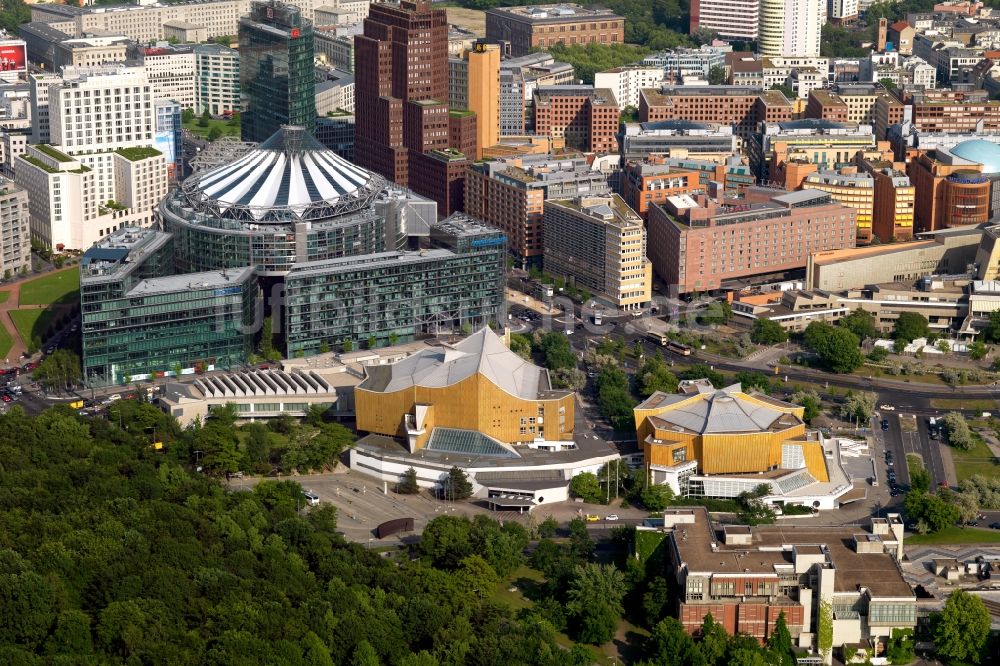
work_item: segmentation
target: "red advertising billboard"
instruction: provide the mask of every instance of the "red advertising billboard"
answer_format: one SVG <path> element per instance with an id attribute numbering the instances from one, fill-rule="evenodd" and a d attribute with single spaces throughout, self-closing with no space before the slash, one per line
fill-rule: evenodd
<path id="1" fill-rule="evenodd" d="M 24 42 L 0 42 L 0 72 L 23 72 L 27 67 L 27 58 L 25 51 Z"/>
<path id="2" fill-rule="evenodd" d="M 18 41 L 0 42 L 0 73 L 5 72 L 23 71 L 26 70 L 26 48 L 24 42 Z"/>

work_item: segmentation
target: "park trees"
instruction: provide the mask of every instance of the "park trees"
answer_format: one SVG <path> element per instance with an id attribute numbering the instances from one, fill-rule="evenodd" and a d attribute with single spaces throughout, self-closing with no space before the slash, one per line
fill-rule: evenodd
<path id="1" fill-rule="evenodd" d="M 636 375 L 636 384 L 641 396 L 647 397 L 658 391 L 669 393 L 677 392 L 678 379 L 668 368 L 661 354 L 657 350 L 657 354 L 645 358 Z"/>
<path id="2" fill-rule="evenodd" d="M 447 475 L 442 482 L 442 495 L 445 499 L 452 500 L 460 500 L 469 498 L 472 494 L 473 488 L 466 472 L 457 466 L 453 466 L 449 471 Z"/>
<path id="3" fill-rule="evenodd" d="M 595 474 L 588 472 L 584 472 L 574 476 L 571 480 L 569 488 L 570 492 L 573 496 L 578 497 L 589 503 L 603 503 L 604 499 L 604 492 Z"/>
<path id="4" fill-rule="evenodd" d="M 417 482 L 417 475 L 416 471 L 413 467 L 409 467 L 402 475 L 396 490 L 398 494 L 417 494 L 419 491 L 419 486 Z"/>
<path id="5" fill-rule="evenodd" d="M 567 337 L 560 332 L 550 331 L 541 337 L 539 347 L 543 357 L 545 367 L 551 370 L 576 368 L 576 356 L 571 347 Z"/>
<path id="6" fill-rule="evenodd" d="M 767 646 L 779 661 L 780 666 L 793 666 L 795 662 L 792 647 L 792 639 L 787 624 L 784 612 L 780 612 L 773 631 L 767 642 Z"/>
<path id="7" fill-rule="evenodd" d="M 861 340 L 875 338 L 879 335 L 875 319 L 873 315 L 859 307 L 846 316 L 839 320 L 838 325 L 845 328 L 850 331 Z"/>
<path id="8" fill-rule="evenodd" d="M 531 342 L 529 337 L 519 334 L 510 334 L 510 349 L 523 358 L 530 360 L 531 358 Z"/>
<path id="9" fill-rule="evenodd" d="M 862 424 L 868 422 L 874 413 L 876 398 L 875 393 L 865 392 L 851 392 L 845 398 L 839 409 L 841 416 L 847 420 L 851 421 L 855 421 Z"/>
<path id="10" fill-rule="evenodd" d="M 597 389 L 597 402 L 602 415 L 609 420 L 614 428 L 618 430 L 627 430 L 633 426 L 633 408 L 635 404 L 630 392 L 628 379 L 624 372 L 616 366 L 608 364 L 604 366 L 600 371 L 596 381 Z"/>
<path id="11" fill-rule="evenodd" d="M 674 497 L 672 489 L 667 484 L 660 484 L 646 483 L 642 488 L 639 494 L 639 501 L 650 511 L 662 511 L 673 501 Z"/>
<path id="12" fill-rule="evenodd" d="M 821 414 L 821 401 L 817 393 L 811 389 L 804 390 L 800 389 L 793 394 L 791 400 L 794 404 L 798 404 L 804 408 L 803 419 L 806 423 L 810 423 L 814 419 Z"/>
<path id="13" fill-rule="evenodd" d="M 861 366 L 864 360 L 860 350 L 860 342 L 857 336 L 848 329 L 821 322 L 812 322 L 806 329 L 804 336 L 804 342 L 818 357 L 821 365 L 828 370 L 837 373 L 849 373 Z"/>
<path id="14" fill-rule="evenodd" d="M 267 480 L 246 492 L 227 492 L 218 480 L 194 470 L 192 449 L 200 433 L 182 430 L 173 446 L 151 456 L 145 432 L 109 420 L 85 418 L 59 407 L 32 418 L 16 407 L 0 417 L 0 447 L 3 451 L 4 510 L 0 512 L 0 533 L 21 535 L 0 549 L 0 650 L 4 663 L 247 663 L 334 664 L 369 663 L 421 666 L 474 663 L 483 665 L 580 666 L 589 663 L 578 650 L 557 646 L 554 628 L 539 615 L 519 615 L 493 598 L 496 582 L 521 564 L 528 535 L 518 523 L 501 525 L 486 517 L 433 521 L 419 559 L 389 560 L 347 541 L 337 532 L 336 511 L 328 504 L 306 507 L 299 483 Z M 265 427 L 258 434 L 281 436 Z"/>
<path id="15" fill-rule="evenodd" d="M 716 388 L 723 388 L 727 383 L 724 375 L 720 372 L 703 363 L 699 363 L 691 366 L 677 375 L 679 379 L 691 380 L 698 379 L 706 379 Z"/>
<path id="16" fill-rule="evenodd" d="M 980 662 L 983 650 L 989 637 L 991 620 L 990 615 L 981 599 L 957 588 L 948 598 L 941 613 L 933 619 L 935 646 L 938 654 L 952 660 L 976 663 Z"/>
<path id="17" fill-rule="evenodd" d="M 936 532 L 955 524 L 960 517 L 959 508 L 955 505 L 933 494 L 911 490 L 904 499 L 904 508 L 908 517 L 915 522 L 925 524 L 929 532 Z"/>
<path id="18" fill-rule="evenodd" d="M 627 590 L 623 573 L 612 565 L 588 563 L 575 568 L 568 593 L 567 609 L 576 627 L 578 637 L 581 641 L 597 645 L 607 642 L 613 637 L 618 619 L 623 611 L 622 603 Z"/>
<path id="19" fill-rule="evenodd" d="M 49 389 L 66 389 L 82 381 L 82 370 L 79 356 L 71 350 L 65 349 L 58 349 L 46 357 L 33 372 L 33 378 Z"/>
<path id="20" fill-rule="evenodd" d="M 736 382 L 740 383 L 744 391 L 756 390 L 765 393 L 769 392 L 771 387 L 770 379 L 762 372 L 745 370 L 738 373 L 734 378 Z"/>
<path id="21" fill-rule="evenodd" d="M 960 413 L 956 412 L 950 412 L 941 418 L 941 422 L 946 441 L 949 445 L 962 450 L 971 450 L 975 444 L 975 440 L 973 435 L 964 416 Z"/>
<path id="22" fill-rule="evenodd" d="M 751 330 L 750 336 L 752 341 L 757 344 L 772 345 L 784 342 L 788 339 L 788 335 L 784 328 L 779 324 L 769 319 L 760 318 L 755 320 Z"/>
<path id="23" fill-rule="evenodd" d="M 904 340 L 907 344 L 918 338 L 926 338 L 929 334 L 929 324 L 927 318 L 920 314 L 915 312 L 902 312 L 898 316 L 893 328 L 893 338 L 897 340 Z"/>

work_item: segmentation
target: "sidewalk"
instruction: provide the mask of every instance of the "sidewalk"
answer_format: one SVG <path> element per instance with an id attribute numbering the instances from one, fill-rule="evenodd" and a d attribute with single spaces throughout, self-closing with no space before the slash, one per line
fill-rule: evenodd
<path id="1" fill-rule="evenodd" d="M 545 303 L 533 297 L 515 289 L 508 287 L 506 289 L 506 297 L 509 303 L 519 305 L 537 312 L 541 314 L 554 315 L 563 313 L 563 310 L 549 306 Z"/>
<path id="2" fill-rule="evenodd" d="M 27 346 L 21 337 L 10 315 L 10 311 L 20 308 L 20 287 L 23 281 L 0 287 L 0 291 L 9 293 L 7 300 L 0 304 L 0 324 L 6 329 L 12 340 L 12 345 L 5 357 L 7 362 L 5 365 L 17 365 L 17 362 L 27 350 Z"/>

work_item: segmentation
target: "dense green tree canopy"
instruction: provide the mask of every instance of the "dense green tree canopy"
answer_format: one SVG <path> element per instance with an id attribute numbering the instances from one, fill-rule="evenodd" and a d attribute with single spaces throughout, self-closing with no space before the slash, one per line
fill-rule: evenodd
<path id="1" fill-rule="evenodd" d="M 230 492 L 210 476 L 193 473 L 187 465 L 190 453 L 182 436 L 157 453 L 145 435 L 104 420 L 82 418 L 64 407 L 30 419 L 17 407 L 0 417 L 0 661 L 11 664 L 336 664 L 369 663 L 409 666 L 448 664 L 510 664 L 583 665 L 581 652 L 557 648 L 554 630 L 540 630 L 537 617 L 523 619 L 469 582 L 490 583 L 519 562 L 527 536 L 518 524 L 503 525 L 484 518 L 461 525 L 453 550 L 466 553 L 452 565 L 451 547 L 439 548 L 419 559 L 389 560 L 339 537 L 335 510 L 327 505 L 303 509 L 300 485 L 287 481 L 263 481 L 250 492 Z M 133 409 L 139 419 L 151 416 Z"/>
<path id="2" fill-rule="evenodd" d="M 893 333 L 893 337 L 898 340 L 903 340 L 908 343 L 918 338 L 929 336 L 929 327 L 928 320 L 924 316 L 914 312 L 902 312 L 898 317 L 894 324 Z"/>
<path id="3" fill-rule="evenodd" d="M 849 330 L 862 340 L 877 337 L 878 333 L 875 319 L 873 315 L 859 307 L 838 322 L 839 325 Z"/>
<path id="4" fill-rule="evenodd" d="M 935 619 L 934 630 L 935 646 L 938 654 L 946 658 L 961 662 L 980 663 L 983 650 L 989 637 L 991 621 L 989 612 L 979 597 L 970 594 L 958 588 L 948 597 L 943 610 Z"/>
<path id="5" fill-rule="evenodd" d="M 784 342 L 788 339 L 788 335 L 784 328 L 779 324 L 769 319 L 761 319 L 755 320 L 751 330 L 751 340 L 755 343 L 759 344 L 772 345 Z"/>
<path id="6" fill-rule="evenodd" d="M 804 342 L 819 358 L 820 364 L 826 369 L 836 373 L 849 373 L 861 366 L 864 360 L 860 350 L 860 342 L 858 337 L 848 329 L 820 322 L 811 322 L 804 333 Z"/>

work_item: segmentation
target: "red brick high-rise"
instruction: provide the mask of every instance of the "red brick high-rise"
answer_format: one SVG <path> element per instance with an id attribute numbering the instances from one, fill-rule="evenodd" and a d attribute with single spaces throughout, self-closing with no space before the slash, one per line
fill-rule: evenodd
<path id="1" fill-rule="evenodd" d="M 355 36 L 356 163 L 405 186 L 409 184 L 409 154 L 449 147 L 448 102 L 448 23 L 445 9 L 434 9 L 428 0 L 401 0 L 399 5 L 378 3 L 372 4 L 361 35 Z"/>

